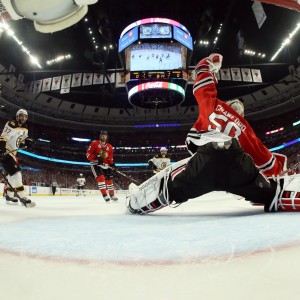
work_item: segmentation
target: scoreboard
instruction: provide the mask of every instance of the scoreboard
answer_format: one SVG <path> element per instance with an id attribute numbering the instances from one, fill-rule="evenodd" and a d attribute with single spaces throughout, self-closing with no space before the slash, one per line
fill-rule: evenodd
<path id="1" fill-rule="evenodd" d="M 190 33 L 186 27 L 176 21 L 164 18 L 147 18 L 135 22 L 126 27 L 121 34 L 119 41 L 119 53 L 124 69 L 124 74 L 129 103 L 135 106 L 155 109 L 168 107 L 177 105 L 184 101 L 188 77 L 187 72 L 193 49 L 193 41 Z"/>
<path id="2" fill-rule="evenodd" d="M 130 79 L 134 80 L 138 80 L 157 79 L 181 79 L 187 76 L 186 73 L 181 70 L 164 70 L 162 71 L 136 71 L 130 72 Z"/>

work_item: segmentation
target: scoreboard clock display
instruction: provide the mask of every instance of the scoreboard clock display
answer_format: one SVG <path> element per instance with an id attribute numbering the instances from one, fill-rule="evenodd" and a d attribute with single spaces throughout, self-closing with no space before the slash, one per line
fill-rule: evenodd
<path id="1" fill-rule="evenodd" d="M 166 70 L 162 71 L 136 71 L 130 72 L 130 79 L 132 80 L 136 79 L 137 80 L 158 79 L 182 79 L 184 78 L 186 74 L 182 74 L 185 73 L 181 70 Z"/>

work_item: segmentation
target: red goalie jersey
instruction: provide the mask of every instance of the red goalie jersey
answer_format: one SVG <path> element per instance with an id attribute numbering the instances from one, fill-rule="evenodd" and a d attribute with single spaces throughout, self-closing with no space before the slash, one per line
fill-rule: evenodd
<path id="1" fill-rule="evenodd" d="M 187 145 L 191 142 L 197 145 L 198 132 L 203 131 L 210 131 L 215 130 L 238 139 L 241 146 L 247 154 L 249 154 L 258 168 L 267 176 L 278 175 L 286 171 L 286 156 L 278 154 L 272 154 L 263 144 L 255 134 L 249 123 L 232 108 L 221 100 L 217 99 L 216 80 L 213 73 L 204 71 L 198 72 L 193 88 L 193 92 L 199 107 L 199 117 L 187 137 Z"/>

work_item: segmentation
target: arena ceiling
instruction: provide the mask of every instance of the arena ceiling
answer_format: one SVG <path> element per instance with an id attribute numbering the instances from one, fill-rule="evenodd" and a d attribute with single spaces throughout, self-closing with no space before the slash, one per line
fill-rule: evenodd
<path id="1" fill-rule="evenodd" d="M 35 30 L 32 22 L 28 20 L 10 21 L 9 25 L 18 37 L 38 58 L 43 68 L 39 69 L 30 64 L 29 59 L 21 49 L 9 35 L 3 33 L 0 39 L 0 63 L 7 67 L 12 64 L 16 67 L 17 72 L 25 74 L 25 82 L 75 72 L 105 72 L 109 69 L 117 69 L 122 68 L 117 49 L 118 40 L 123 29 L 128 25 L 138 20 L 149 17 L 162 17 L 176 20 L 187 27 L 194 39 L 194 49 L 190 64 L 193 67 L 199 60 L 213 52 L 221 53 L 224 57 L 223 67 L 241 66 L 259 68 L 262 73 L 264 84 L 258 85 L 246 85 L 241 83 L 219 82 L 219 98 L 228 99 L 245 95 L 279 80 L 288 74 L 290 65 L 296 65 L 300 52 L 300 34 L 294 37 L 293 42 L 285 48 L 272 63 L 270 59 L 278 49 L 283 41 L 294 28 L 300 20 L 298 12 L 269 4 L 262 4 L 267 18 L 259 29 L 252 8 L 252 0 L 208 0 L 196 1 L 192 0 L 180 1 L 162 0 L 142 1 L 130 0 L 126 1 L 122 0 L 105 1 L 99 0 L 97 4 L 89 6 L 89 11 L 86 17 L 88 21 L 82 20 L 70 28 L 50 34 L 40 33 Z M 62 95 L 52 92 L 53 96 L 74 102 L 91 105 L 114 107 L 130 107 L 127 100 L 127 94 L 125 89 L 116 89 L 110 85 L 103 86 L 97 85 L 72 89 L 69 94 Z M 49 66 L 46 62 L 62 54 L 70 53 L 72 58 Z M 194 100 L 189 86 L 184 105 L 194 105 Z M 243 54 L 245 49 L 249 49 L 258 53 L 264 53 L 266 57 L 251 56 Z M 199 42 L 204 40 L 210 43 L 205 46 Z M 216 34 L 222 24 L 222 32 Z M 212 43 L 218 35 L 217 43 Z M 95 37 L 95 43 L 91 37 Z"/>

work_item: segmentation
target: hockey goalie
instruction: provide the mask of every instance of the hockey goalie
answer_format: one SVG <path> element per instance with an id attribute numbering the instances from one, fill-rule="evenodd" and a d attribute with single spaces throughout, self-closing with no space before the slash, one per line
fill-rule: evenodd
<path id="1" fill-rule="evenodd" d="M 199 107 L 199 117 L 186 137 L 186 144 L 191 156 L 168 167 L 138 186 L 133 184 L 129 186 L 130 197 L 127 206 L 130 213 L 137 214 L 146 214 L 173 204 L 179 204 L 213 191 L 226 191 L 243 197 L 254 204 L 263 205 L 266 212 L 272 211 L 300 211 L 300 175 L 286 176 L 287 157 L 283 155 L 270 152 L 257 137 L 249 124 L 244 117 L 244 108 L 242 103 L 238 100 L 231 101 L 226 103 L 218 99 L 216 87 L 218 82 L 215 75 L 221 67 L 223 59 L 222 55 L 214 53 L 200 61 L 195 68 L 196 78 L 193 88 L 193 92 Z"/>

